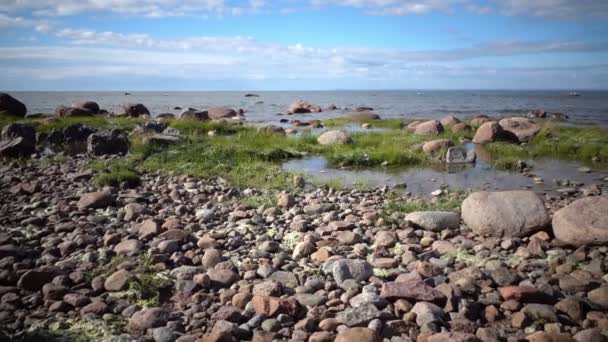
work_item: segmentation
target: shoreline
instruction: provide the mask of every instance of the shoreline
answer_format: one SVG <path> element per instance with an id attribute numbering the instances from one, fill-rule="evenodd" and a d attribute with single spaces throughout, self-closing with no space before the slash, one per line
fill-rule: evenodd
<path id="1" fill-rule="evenodd" d="M 149 118 L 139 106 L 124 107 L 133 117 L 83 116 L 93 105 L 80 107 L 62 107 L 60 116 L 38 119 L 2 116 L 1 153 L 7 157 L 0 184 L 0 321 L 7 338 L 27 340 L 178 341 L 379 341 L 383 338 L 399 341 L 500 341 L 561 339 L 588 340 L 608 328 L 608 247 L 608 176 L 608 131 L 600 127 L 567 127 L 543 118 L 514 117 L 498 120 L 480 115 L 468 121 L 454 117 L 409 122 L 383 119 L 366 109 L 340 120 L 308 122 L 304 113 L 289 116 L 301 120 L 297 135 L 275 125 L 252 127 L 240 122 L 238 111 L 227 108 L 185 111 L 182 118 Z M 429 199 L 385 186 L 344 188 L 331 182 L 319 184 L 305 174 L 282 171 L 283 162 L 321 155 L 331 168 L 348 170 L 438 165 L 483 163 L 487 151 L 494 155 L 487 164 L 515 174 L 535 173 L 525 162 L 549 158 L 581 162 L 580 173 L 601 179 L 582 183 L 572 179 L 556 183 L 556 192 L 521 189 L 494 191 L 439 189 Z M 315 106 L 298 101 L 289 111 L 315 110 Z M 348 132 L 337 128 L 356 124 L 362 131 Z M 486 152 L 465 147 L 473 143 L 486 146 Z"/>

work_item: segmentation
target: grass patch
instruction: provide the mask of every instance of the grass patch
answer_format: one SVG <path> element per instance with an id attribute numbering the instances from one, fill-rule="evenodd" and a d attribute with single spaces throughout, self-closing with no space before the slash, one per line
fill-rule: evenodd
<path id="1" fill-rule="evenodd" d="M 140 186 L 141 182 L 140 176 L 131 163 L 124 161 L 111 162 L 108 166 L 98 162 L 92 164 L 92 167 L 100 171 L 96 177 L 96 183 L 100 186 L 111 186 L 116 187 L 125 182 L 129 188 Z"/>
<path id="2" fill-rule="evenodd" d="M 608 129 L 600 127 L 584 127 L 568 126 L 556 124 L 546 124 L 536 136 L 527 145 L 519 145 L 502 142 L 497 142 L 486 145 L 491 154 L 498 157 L 493 162 L 497 167 L 510 168 L 519 159 L 551 158 L 555 159 L 564 160 L 579 161 L 585 164 L 591 164 L 608 165 Z"/>
<path id="3" fill-rule="evenodd" d="M 436 197 L 431 200 L 427 200 L 418 198 L 401 198 L 394 194 L 389 194 L 389 199 L 384 208 L 384 212 L 389 215 L 395 212 L 404 213 L 409 213 L 417 211 L 450 211 L 455 212 L 459 211 L 463 200 L 466 196 L 466 193 L 462 192 L 453 192 L 445 196 Z"/>
<path id="4" fill-rule="evenodd" d="M 328 127 L 335 127 L 344 126 L 352 124 L 361 124 L 366 123 L 370 124 L 372 128 L 378 128 L 393 129 L 398 130 L 403 129 L 406 125 L 404 119 L 394 118 L 390 119 L 370 120 L 369 119 L 363 120 L 353 119 L 355 118 L 342 117 L 344 118 L 337 118 L 324 120 L 323 124 Z"/>

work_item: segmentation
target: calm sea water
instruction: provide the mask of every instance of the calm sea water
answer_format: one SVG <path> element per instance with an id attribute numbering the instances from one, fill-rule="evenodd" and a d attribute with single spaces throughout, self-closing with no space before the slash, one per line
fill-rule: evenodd
<path id="1" fill-rule="evenodd" d="M 70 104 L 75 101 L 90 100 L 98 102 L 102 108 L 110 110 L 115 105 L 126 102 L 140 102 L 147 106 L 153 114 L 166 113 L 180 113 L 174 107 L 191 107 L 199 109 L 220 105 L 244 109 L 249 120 L 257 122 L 274 122 L 280 119 L 277 113 L 285 112 L 289 104 L 298 98 L 324 107 L 333 104 L 341 108 L 351 108 L 359 106 L 369 106 L 384 118 L 400 117 L 407 118 L 436 118 L 451 114 L 461 118 L 483 113 L 493 116 L 502 116 L 510 114 L 524 114 L 532 109 L 541 108 L 547 111 L 564 113 L 574 120 L 608 124 L 608 91 L 581 91 L 579 97 L 567 96 L 567 91 L 322 91 L 290 91 L 254 92 L 260 97 L 245 97 L 245 92 L 219 91 L 217 92 L 132 92 L 130 96 L 120 92 L 11 92 L 14 96 L 26 104 L 29 113 L 52 113 L 57 106 Z M 321 119 L 338 117 L 344 114 L 343 110 L 301 115 L 307 119 Z"/>

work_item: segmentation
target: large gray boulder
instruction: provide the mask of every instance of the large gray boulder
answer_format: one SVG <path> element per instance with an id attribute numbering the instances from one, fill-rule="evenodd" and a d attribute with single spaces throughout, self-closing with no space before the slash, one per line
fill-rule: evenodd
<path id="1" fill-rule="evenodd" d="M 512 117 L 510 118 L 506 118 L 499 121 L 500 126 L 505 132 L 510 133 L 509 135 L 516 137 L 519 142 L 527 142 L 531 140 L 540 130 L 542 127 L 531 120 L 527 118 L 521 117 Z"/>
<path id="2" fill-rule="evenodd" d="M 10 95 L 6 93 L 0 93 L 0 112 L 10 115 L 20 117 L 25 117 L 27 113 L 26 106 L 21 102 Z"/>
<path id="3" fill-rule="evenodd" d="M 317 140 L 319 144 L 324 145 L 328 145 L 347 144 L 352 142 L 351 137 L 345 131 L 339 130 L 329 131 L 324 133 L 320 136 L 319 136 Z"/>
<path id="4" fill-rule="evenodd" d="M 588 197 L 579 199 L 567 206 L 559 210 L 554 214 L 552 223 L 554 235 L 558 240 L 571 245 L 578 246 L 596 244 L 604 244 L 608 243 L 608 198 L 601 196 L 596 197 Z"/>
<path id="5" fill-rule="evenodd" d="M 498 237 L 521 237 L 526 236 L 549 225 L 550 219 L 542 199 L 533 191 L 522 191 L 484 192 L 477 192 L 470 195 L 463 201 L 461 209 L 463 221 L 471 230 L 480 235 Z"/>

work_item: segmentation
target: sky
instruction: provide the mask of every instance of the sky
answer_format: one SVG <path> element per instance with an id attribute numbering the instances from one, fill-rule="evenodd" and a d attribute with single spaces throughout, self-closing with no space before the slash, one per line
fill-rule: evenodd
<path id="1" fill-rule="evenodd" d="M 0 90 L 276 90 L 396 89 L 608 89 L 608 0 L 247 0 L 0 0 Z"/>

